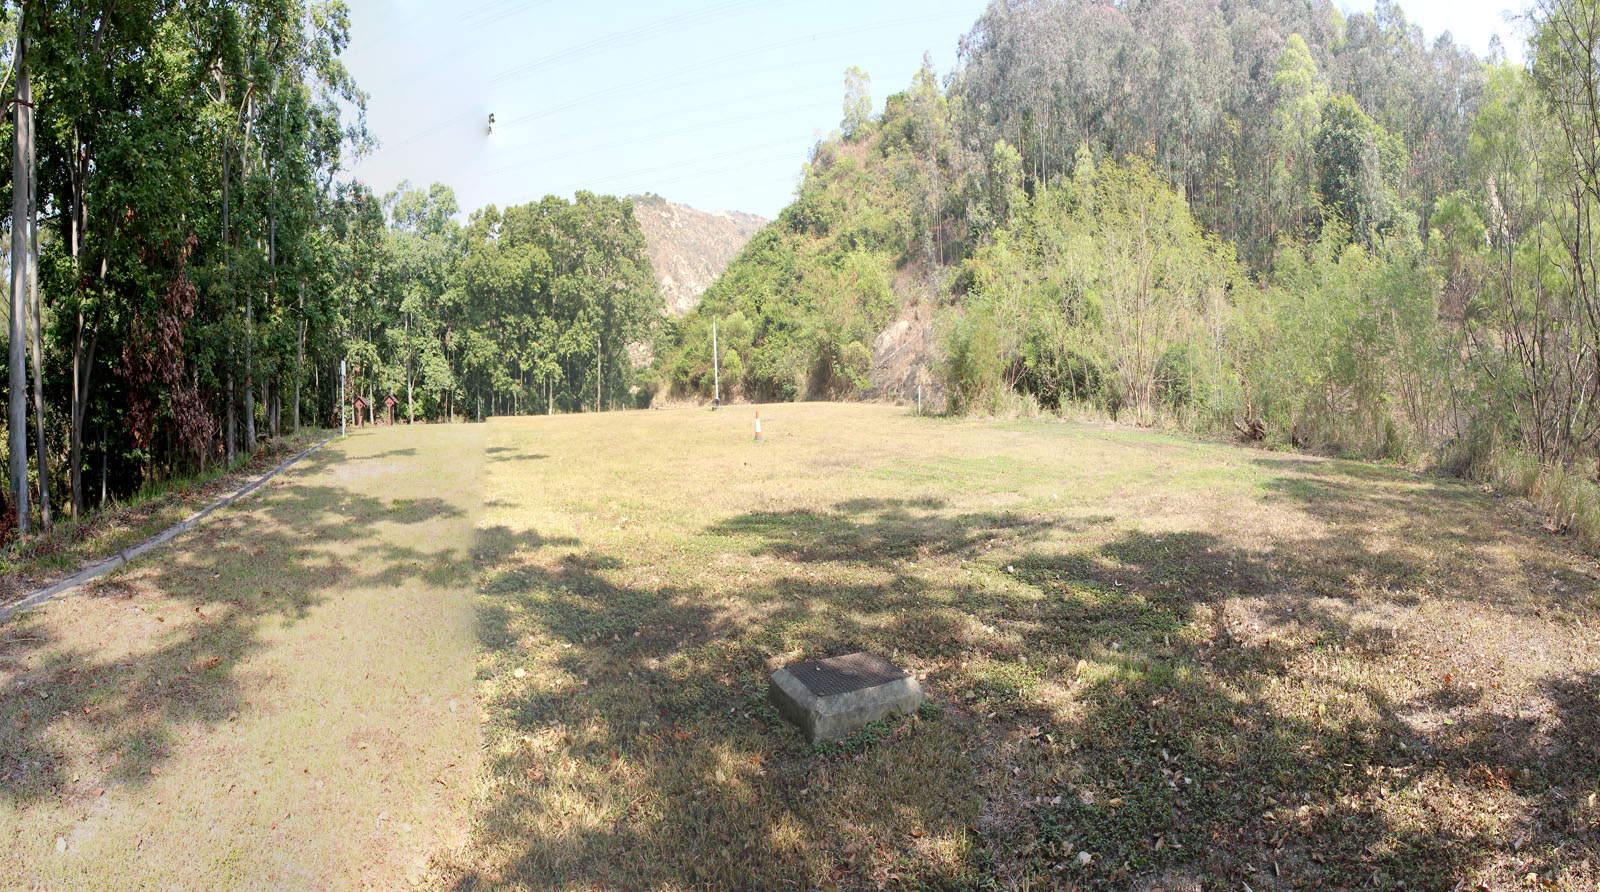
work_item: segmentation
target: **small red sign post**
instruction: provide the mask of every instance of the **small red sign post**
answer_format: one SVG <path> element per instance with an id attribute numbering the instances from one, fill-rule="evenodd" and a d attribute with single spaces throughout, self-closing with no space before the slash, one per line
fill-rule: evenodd
<path id="1" fill-rule="evenodd" d="M 358 421 L 358 427 L 364 423 L 364 417 L 362 414 L 365 410 L 367 405 L 362 397 L 356 396 L 354 403 L 356 413 L 356 417 Z"/>
<path id="2" fill-rule="evenodd" d="M 384 404 L 388 412 L 388 424 L 394 424 L 394 408 L 398 402 L 394 395 L 390 394 L 385 397 Z"/>

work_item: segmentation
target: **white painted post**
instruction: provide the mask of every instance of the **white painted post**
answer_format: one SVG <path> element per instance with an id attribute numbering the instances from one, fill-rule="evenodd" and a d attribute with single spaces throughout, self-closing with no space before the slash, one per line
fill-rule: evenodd
<path id="1" fill-rule="evenodd" d="M 713 354 L 714 376 L 714 406 L 720 405 L 720 376 L 717 343 L 717 322 L 715 316 L 713 319 Z"/>
<path id="2" fill-rule="evenodd" d="M 922 386 L 920 381 L 917 386 L 917 413 L 919 417 L 922 413 Z"/>

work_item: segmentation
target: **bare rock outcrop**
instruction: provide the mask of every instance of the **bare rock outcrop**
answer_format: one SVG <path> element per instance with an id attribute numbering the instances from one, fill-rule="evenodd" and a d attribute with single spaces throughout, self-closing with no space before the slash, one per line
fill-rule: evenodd
<path id="1" fill-rule="evenodd" d="M 633 197 L 634 213 L 646 237 L 648 253 L 670 317 L 681 317 L 694 309 L 702 293 L 712 284 L 747 241 L 769 221 L 754 215 L 732 211 L 702 211 L 649 194 Z"/>

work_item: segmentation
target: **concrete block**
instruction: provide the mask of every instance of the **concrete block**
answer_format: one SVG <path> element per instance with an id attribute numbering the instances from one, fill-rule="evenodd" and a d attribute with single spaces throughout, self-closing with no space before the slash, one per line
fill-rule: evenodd
<path id="1" fill-rule="evenodd" d="M 868 724 L 898 714 L 903 715 L 916 710 L 924 700 L 917 679 L 878 655 L 863 651 L 819 660 L 794 663 L 780 669 L 771 676 L 768 698 L 783 716 L 796 724 L 812 743 L 845 737 Z"/>

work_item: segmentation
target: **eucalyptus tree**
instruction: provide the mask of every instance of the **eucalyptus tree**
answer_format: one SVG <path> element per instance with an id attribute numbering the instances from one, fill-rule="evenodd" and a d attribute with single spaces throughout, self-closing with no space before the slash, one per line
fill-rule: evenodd
<path id="1" fill-rule="evenodd" d="M 459 251 L 460 228 L 453 218 L 460 211 L 452 189 L 436 182 L 427 191 L 404 183 L 386 199 L 393 225 L 390 231 L 391 253 L 395 260 L 398 286 L 394 296 L 398 301 L 393 310 L 402 327 L 392 333 L 392 353 L 403 375 L 408 419 L 415 420 L 416 386 L 420 377 L 424 390 L 435 395 L 442 407 L 446 395 L 454 390 L 454 377 L 445 359 L 448 316 L 458 302 L 450 290 Z"/>
<path id="2" fill-rule="evenodd" d="M 19 87 L 18 106 L 25 114 L 26 131 L 13 131 L 16 141 L 25 147 L 26 225 L 28 240 L 26 263 L 28 294 L 28 334 L 32 373 L 36 444 L 36 459 L 41 525 L 47 533 L 53 526 L 49 452 L 46 433 L 47 412 L 44 397 L 44 374 L 42 305 L 39 293 L 39 196 L 36 142 L 36 117 L 32 100 L 31 84 L 21 39 L 18 43 L 17 75 Z M 19 38 L 23 32 L 19 26 Z"/>
<path id="3" fill-rule="evenodd" d="M 37 267 L 35 307 L 13 318 L 33 318 L 34 400 L 41 495 L 48 493 L 51 469 L 45 390 L 58 374 L 67 380 L 66 463 L 74 516 L 87 505 L 84 451 L 90 428 L 98 427 L 103 446 L 153 473 L 157 451 L 170 463 L 177 445 L 202 464 L 212 456 L 219 400 L 230 429 L 238 416 L 232 401 L 242 394 L 247 435 L 257 418 L 253 399 L 259 385 L 276 429 L 291 353 L 298 383 L 314 279 L 328 276 L 327 197 L 347 146 L 362 141 L 361 98 L 338 59 L 347 38 L 348 14 L 342 3 L 293 0 L 192 4 L 167 0 L 27 0 L 25 34 L 34 125 L 15 128 L 17 151 L 37 148 L 38 176 L 24 163 L 16 165 L 18 202 L 46 209 L 51 230 L 38 244 L 45 254 L 35 265 L 19 250 L 18 273 Z M 235 386 L 234 336 L 243 339 L 242 393 Z M 357 111 L 354 127 L 340 119 L 352 105 Z M 272 374 L 256 376 L 258 359 Z M 225 437 L 230 459 L 237 437 Z"/>
<path id="4" fill-rule="evenodd" d="M 1281 235 L 1297 241 L 1307 236 L 1315 217 L 1317 202 L 1317 160 L 1314 149 L 1328 92 L 1309 47 L 1299 33 L 1290 34 L 1278 59 L 1273 79 L 1274 105 L 1273 112 L 1274 150 L 1271 166 L 1266 169 L 1268 198 L 1264 203 L 1265 220 L 1264 249 L 1271 251 Z"/>
<path id="5" fill-rule="evenodd" d="M 1263 0 L 1218 5 L 1175 0 L 1114 4 L 1068 0 L 994 0 L 962 42 L 962 67 L 953 77 L 952 94 L 969 170 L 982 170 L 995 143 L 1003 139 L 1020 150 L 1028 192 L 1070 171 L 1080 144 L 1115 158 L 1143 154 L 1183 189 L 1199 221 L 1235 241 L 1258 271 L 1267 265 L 1286 212 L 1301 229 L 1313 203 L 1306 196 L 1306 138 L 1310 95 L 1326 88 L 1353 95 L 1358 106 L 1405 149 L 1400 192 L 1420 194 L 1416 213 L 1423 224 L 1434 198 L 1462 185 L 1466 129 L 1481 92 L 1481 72 L 1469 53 L 1443 38 L 1428 47 L 1394 3 L 1382 2 L 1374 12 L 1343 16 L 1331 1 Z M 1292 154 L 1294 170 L 1278 169 Z"/>
<path id="6" fill-rule="evenodd" d="M 9 355 L 9 400 L 8 411 L 11 493 L 19 534 L 26 535 L 29 528 L 27 442 L 25 391 L 24 330 L 27 272 L 31 262 L 27 237 L 28 228 L 27 217 L 29 182 L 28 172 L 32 159 L 28 120 L 32 110 L 32 98 L 29 76 L 27 21 L 25 10 L 18 31 L 13 63 L 16 69 L 14 94 L 11 102 L 13 127 L 13 208 L 11 224 L 11 261 Z"/>
<path id="7" fill-rule="evenodd" d="M 218 44 L 196 26 L 204 19 L 189 6 L 170 7 L 155 0 L 41 0 L 36 7 L 35 60 L 41 76 L 36 101 L 42 126 L 37 131 L 42 161 L 41 187 L 56 213 L 66 288 L 53 295 L 58 338 L 68 344 L 70 371 L 68 458 L 72 513 L 76 516 L 87 502 L 82 479 L 84 434 L 89 422 L 96 368 L 104 363 L 102 339 L 118 340 L 139 306 L 148 305 L 151 293 L 179 277 L 189 229 L 184 220 L 199 205 L 192 170 L 201 79 Z"/>

